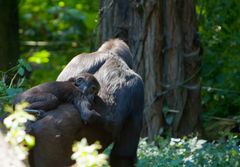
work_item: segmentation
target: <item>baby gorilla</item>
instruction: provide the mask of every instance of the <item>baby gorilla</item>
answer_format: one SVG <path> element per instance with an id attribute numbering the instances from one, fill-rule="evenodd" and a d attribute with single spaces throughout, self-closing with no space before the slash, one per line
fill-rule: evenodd
<path id="1" fill-rule="evenodd" d="M 102 120 L 100 114 L 95 111 L 90 109 L 92 103 L 98 92 L 100 88 L 99 82 L 97 80 L 92 74 L 86 73 L 81 73 L 77 79 L 71 78 L 67 81 L 58 81 L 41 84 L 34 87 L 18 95 L 14 99 L 13 104 L 14 106 L 18 103 L 25 101 L 31 104 L 25 109 L 30 110 L 42 110 L 47 111 L 56 108 L 59 104 L 67 102 L 73 103 L 79 111 L 82 120 L 86 123 L 90 123 L 97 122 Z"/>

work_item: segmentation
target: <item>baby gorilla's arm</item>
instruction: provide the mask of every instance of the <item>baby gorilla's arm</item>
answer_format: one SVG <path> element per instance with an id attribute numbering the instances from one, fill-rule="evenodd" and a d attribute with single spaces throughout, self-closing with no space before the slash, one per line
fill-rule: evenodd
<path id="1" fill-rule="evenodd" d="M 42 92 L 37 93 L 33 93 L 26 91 L 25 93 L 17 95 L 14 99 L 13 101 L 13 105 L 15 108 L 15 105 L 22 102 L 23 101 L 25 101 L 29 103 L 29 107 L 28 105 L 27 109 L 43 110 L 47 111 L 56 108 L 59 104 L 60 103 L 57 97 L 54 95 L 50 93 L 40 93 Z"/>
<path id="2" fill-rule="evenodd" d="M 104 120 L 99 113 L 98 113 L 94 110 L 90 110 L 90 105 L 91 105 L 89 101 L 86 99 L 82 97 L 80 98 L 74 98 L 73 104 L 74 102 L 74 104 L 77 108 L 80 113 L 81 118 L 85 124 L 90 123 L 90 124 L 92 123 L 96 124 L 94 123 L 104 123 Z"/>
<path id="3" fill-rule="evenodd" d="M 55 95 L 48 93 L 39 93 L 41 94 L 37 94 L 26 98 L 26 101 L 30 103 L 30 105 L 26 108 L 29 109 L 36 109 L 41 110 L 48 111 L 52 109 L 55 109 L 59 104 L 60 103 L 58 99 Z"/>

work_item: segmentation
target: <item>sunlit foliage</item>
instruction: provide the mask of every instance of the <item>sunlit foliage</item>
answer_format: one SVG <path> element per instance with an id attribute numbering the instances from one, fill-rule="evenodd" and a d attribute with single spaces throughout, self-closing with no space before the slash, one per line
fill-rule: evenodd
<path id="1" fill-rule="evenodd" d="M 10 115 L 6 118 L 4 120 L 4 125 L 5 125 L 7 129 L 6 140 L 7 141 L 10 143 L 17 154 L 17 158 L 20 160 L 22 160 L 26 159 L 28 154 L 29 148 L 33 147 L 35 144 L 35 138 L 32 136 L 26 133 L 26 129 L 25 125 L 27 122 L 28 121 L 34 121 L 35 119 L 36 118 L 32 115 L 31 115 L 24 111 L 24 108 L 29 104 L 25 103 L 20 104 L 16 105 L 14 112 L 12 109 L 13 108 L 8 106 L 5 110 L 5 111 L 10 112 Z"/>
<path id="2" fill-rule="evenodd" d="M 71 58 L 79 53 L 92 50 L 96 43 L 96 39 L 98 19 L 99 1 L 77 0 L 48 0 L 44 1 L 40 0 L 21 0 L 19 5 L 20 15 L 20 30 L 19 28 L 20 36 L 22 57 L 27 59 L 32 65 L 34 69 L 30 79 L 30 84 L 33 85 L 41 83 L 46 81 L 55 80 L 57 76 L 64 66 Z"/>
<path id="3" fill-rule="evenodd" d="M 107 160 L 107 156 L 104 154 L 99 154 L 97 150 L 101 149 L 101 145 L 97 142 L 91 145 L 88 145 L 87 141 L 84 137 L 80 142 L 76 142 L 73 146 L 73 153 L 71 158 L 76 161 L 76 166 L 79 167 L 96 167 L 109 166 Z"/>

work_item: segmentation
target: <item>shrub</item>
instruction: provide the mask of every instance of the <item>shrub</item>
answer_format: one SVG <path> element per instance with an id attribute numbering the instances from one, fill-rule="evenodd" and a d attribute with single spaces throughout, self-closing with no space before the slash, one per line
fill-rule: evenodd
<path id="1" fill-rule="evenodd" d="M 147 143 L 147 138 L 141 140 L 139 145 L 138 154 L 139 161 L 138 162 L 138 166 L 149 167 L 176 167 L 180 166 L 193 167 L 201 166 L 208 167 L 212 167 L 216 166 L 220 167 L 233 166 L 240 166 L 240 155 L 239 140 L 235 137 L 230 135 L 228 140 L 224 141 L 225 140 L 220 140 L 216 142 L 208 142 L 205 140 L 197 139 L 197 137 L 191 138 L 176 139 L 164 140 L 159 140 L 159 139 L 154 142 Z"/>

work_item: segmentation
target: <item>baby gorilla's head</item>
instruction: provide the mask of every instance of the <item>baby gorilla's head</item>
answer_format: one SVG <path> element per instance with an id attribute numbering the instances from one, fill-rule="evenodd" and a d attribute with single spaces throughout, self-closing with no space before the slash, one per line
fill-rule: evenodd
<path id="1" fill-rule="evenodd" d="M 96 78 L 91 74 L 89 73 L 81 73 L 75 81 L 75 86 L 77 86 L 82 94 L 86 97 L 87 97 L 88 100 L 92 101 L 94 98 L 98 93 L 100 89 L 100 85 Z"/>

